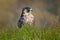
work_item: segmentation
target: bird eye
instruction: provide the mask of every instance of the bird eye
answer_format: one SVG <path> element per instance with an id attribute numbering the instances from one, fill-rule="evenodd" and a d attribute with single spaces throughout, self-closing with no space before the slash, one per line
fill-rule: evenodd
<path id="1" fill-rule="evenodd" d="M 27 10 L 27 12 L 30 12 L 30 10 Z"/>

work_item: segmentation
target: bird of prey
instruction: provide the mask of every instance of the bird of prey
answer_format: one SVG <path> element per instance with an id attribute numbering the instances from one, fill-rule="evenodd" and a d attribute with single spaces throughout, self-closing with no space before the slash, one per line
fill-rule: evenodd
<path id="1" fill-rule="evenodd" d="M 31 25 L 32 25 L 32 24 L 34 21 L 34 16 L 32 14 L 32 8 L 28 7 L 24 7 L 22 10 L 21 16 L 20 17 L 18 21 L 18 27 L 20 27 L 21 28 L 24 23 Z"/>

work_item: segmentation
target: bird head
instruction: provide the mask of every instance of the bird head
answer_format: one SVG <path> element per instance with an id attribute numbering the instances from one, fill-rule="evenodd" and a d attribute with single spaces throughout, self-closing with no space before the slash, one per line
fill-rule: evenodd
<path id="1" fill-rule="evenodd" d="M 32 12 L 32 8 L 28 7 L 24 7 L 22 11 L 25 13 L 23 14 L 27 13 L 28 13 L 28 14 Z"/>

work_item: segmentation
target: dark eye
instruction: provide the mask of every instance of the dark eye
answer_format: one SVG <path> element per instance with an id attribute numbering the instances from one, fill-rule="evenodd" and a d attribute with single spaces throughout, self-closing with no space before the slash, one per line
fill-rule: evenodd
<path id="1" fill-rule="evenodd" d="M 30 12 L 30 10 L 27 10 L 27 12 Z"/>

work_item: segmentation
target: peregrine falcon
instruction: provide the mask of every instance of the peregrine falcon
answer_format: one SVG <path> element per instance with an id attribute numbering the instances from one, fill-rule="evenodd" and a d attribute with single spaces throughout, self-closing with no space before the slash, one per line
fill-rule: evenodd
<path id="1" fill-rule="evenodd" d="M 32 8 L 28 7 L 24 7 L 22 11 L 21 15 L 18 21 L 18 27 L 20 27 L 21 28 L 24 23 L 31 25 L 32 24 L 34 20 L 34 16 L 32 14 Z"/>

